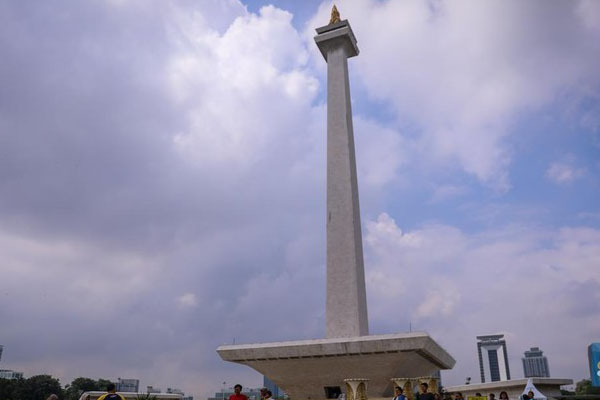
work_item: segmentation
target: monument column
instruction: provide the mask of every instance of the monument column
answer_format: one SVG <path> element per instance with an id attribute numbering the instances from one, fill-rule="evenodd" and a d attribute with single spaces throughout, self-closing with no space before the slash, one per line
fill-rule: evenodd
<path id="1" fill-rule="evenodd" d="M 389 378 L 405 373 L 410 378 L 431 373 L 436 370 L 452 368 L 455 362 L 453 358 L 424 332 L 399 333 L 384 335 L 368 335 L 368 327 L 360 216 L 347 59 L 359 54 L 355 38 L 348 22 L 339 20 L 339 14 L 334 7 L 330 24 L 317 29 L 316 43 L 328 65 L 327 108 L 327 265 L 326 340 L 321 339 L 240 345 L 236 344 L 219 346 L 217 351 L 223 360 L 247 365 L 271 380 L 295 400 L 319 400 L 338 390 L 345 384 L 347 400 L 368 400 L 367 388 L 374 398 L 391 398 L 393 389 Z"/>
<path id="2" fill-rule="evenodd" d="M 328 25 L 317 29 L 316 43 L 327 63 L 327 234 L 326 337 L 330 338 L 363 336 L 368 335 L 368 325 L 361 228 L 353 130 L 347 58 L 356 56 L 359 52 L 353 32 L 347 20 L 341 21 L 335 5 L 332 14 L 332 19 Z"/>

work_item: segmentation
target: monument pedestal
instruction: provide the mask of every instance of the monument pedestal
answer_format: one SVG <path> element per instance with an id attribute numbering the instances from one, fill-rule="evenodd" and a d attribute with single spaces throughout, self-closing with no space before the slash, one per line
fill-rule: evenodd
<path id="1" fill-rule="evenodd" d="M 368 390 L 369 398 L 393 397 L 393 384 L 390 379 L 399 376 L 414 378 L 431 374 L 436 370 L 453 368 L 455 360 L 424 331 L 398 334 L 377 335 L 349 338 L 336 338 L 243 345 L 222 345 L 216 350 L 223 360 L 246 365 L 267 376 L 294 400 L 325 400 L 327 392 L 335 388 L 343 389 L 345 380 L 359 377 L 368 381 Z"/>
<path id="2" fill-rule="evenodd" d="M 345 379 L 344 381 L 346 385 L 346 400 L 368 400 L 367 387 L 369 379 L 359 378 L 355 378 L 353 379 Z"/>

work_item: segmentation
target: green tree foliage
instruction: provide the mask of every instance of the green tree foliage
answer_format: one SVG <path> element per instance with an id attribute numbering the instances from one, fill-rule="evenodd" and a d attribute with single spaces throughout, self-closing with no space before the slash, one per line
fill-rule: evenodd
<path id="1" fill-rule="evenodd" d="M 52 394 L 56 394 L 60 400 L 78 400 L 83 392 L 90 391 L 105 391 L 107 386 L 111 381 L 104 379 L 95 380 L 90 378 L 80 377 L 75 379 L 62 390 L 59 380 L 48 375 L 39 375 L 26 379 L 16 379 L 12 380 L 4 379 L 0 379 L 0 400 L 45 400 Z"/>
<path id="2" fill-rule="evenodd" d="M 104 391 L 106 390 L 108 384 L 113 383 L 109 380 L 103 379 L 98 379 L 97 384 L 97 390 Z"/>
<path id="3" fill-rule="evenodd" d="M 70 385 L 65 388 L 65 400 L 78 400 L 82 393 L 88 391 L 102 390 L 98 388 L 98 382 L 94 380 L 89 378 L 80 377 L 73 380 Z"/>
<path id="4" fill-rule="evenodd" d="M 89 391 L 105 391 L 108 385 L 112 381 L 104 379 L 94 380 L 90 378 L 80 377 L 73 380 L 70 384 L 66 386 L 65 391 L 65 400 L 78 400 L 82 393 Z M 0 396 L 0 400 L 4 400 L 1 398 Z"/>
<path id="5" fill-rule="evenodd" d="M 61 386 L 59 380 L 48 375 L 38 375 L 25 379 L 16 380 L 15 385 L 12 391 L 11 397 L 7 397 L 12 400 L 46 400 L 51 394 L 55 394 L 61 398 L 63 397 L 63 391 Z"/>
<path id="6" fill-rule="evenodd" d="M 156 396 L 149 393 L 145 394 L 141 394 L 137 395 L 136 400 L 155 400 L 157 399 Z"/>
<path id="7" fill-rule="evenodd" d="M 596 394 L 600 394 L 600 387 L 593 387 L 591 383 L 591 380 L 587 379 L 584 379 L 576 383 L 575 393 L 578 395 Z"/>
<path id="8" fill-rule="evenodd" d="M 0 379 L 0 399 L 5 400 L 13 400 L 14 398 L 13 393 L 15 389 L 24 379 L 14 380 L 4 379 Z"/>

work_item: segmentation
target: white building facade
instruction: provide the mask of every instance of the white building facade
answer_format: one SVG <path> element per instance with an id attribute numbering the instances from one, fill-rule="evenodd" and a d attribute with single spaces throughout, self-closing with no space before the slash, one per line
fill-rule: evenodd
<path id="1" fill-rule="evenodd" d="M 503 334 L 488 335 L 477 336 L 478 343 L 477 344 L 481 381 L 482 383 L 500 381 L 510 380 L 510 374 L 506 342 Z"/>
<path id="2" fill-rule="evenodd" d="M 524 374 L 525 378 L 534 377 L 550 377 L 550 375 L 547 357 L 543 356 L 543 352 L 537 347 L 533 347 L 529 350 L 524 352 L 524 356 L 522 359 Z"/>
<path id="3" fill-rule="evenodd" d="M 128 379 L 118 378 L 118 380 L 116 384 L 116 390 L 119 392 L 135 392 L 137 393 L 139 389 L 139 379 Z"/>
<path id="4" fill-rule="evenodd" d="M 3 379 L 10 379 L 8 380 L 15 379 L 22 379 L 24 374 L 22 373 L 24 372 L 19 372 L 11 370 L 0 370 L 0 378 Z"/>

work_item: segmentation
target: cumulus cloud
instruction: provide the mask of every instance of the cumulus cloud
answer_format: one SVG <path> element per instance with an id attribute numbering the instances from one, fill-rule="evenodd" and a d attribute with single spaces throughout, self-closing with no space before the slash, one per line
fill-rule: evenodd
<path id="1" fill-rule="evenodd" d="M 448 225 L 430 225 L 405 233 L 388 214 L 381 214 L 376 221 L 367 221 L 366 230 L 369 306 L 375 325 L 388 331 L 406 330 L 411 322 L 413 329 L 425 329 L 453 354 L 461 356 L 458 365 L 444 376 L 457 383 L 463 376 L 477 376 L 475 336 L 484 333 L 504 332 L 510 334 L 509 358 L 514 370 L 523 350 L 537 343 L 550 353 L 555 373 L 576 376 L 584 376 L 583 362 L 579 366 L 572 354 L 584 354 L 587 340 L 595 335 L 599 295 L 594 290 L 600 283 L 600 271 L 595 266 L 600 253 L 600 230 L 585 228 L 564 228 L 558 231 L 512 226 L 471 235 Z M 561 328 L 567 326 L 578 326 L 577 332 Z M 575 291 L 581 291 L 581 296 L 573 295 Z M 392 284 L 380 286 L 385 281 Z"/>
<path id="2" fill-rule="evenodd" d="M 140 9 L 140 2 L 75 3 L 53 8 L 21 3 L 1 3 L 0 42 L 8 61 L 0 66 L 3 89 L 0 104 L 1 151 L 0 186 L 1 247 L 4 252 L 0 292 L 11 306 L 0 311 L 0 318 L 11 323 L 2 340 L 13 357 L 10 367 L 30 374 L 53 373 L 65 384 L 78 375 L 112 378 L 128 375 L 157 386 L 179 386 L 189 392 L 207 394 L 225 374 L 249 385 L 256 376 L 219 361 L 214 349 L 229 339 L 257 341 L 264 330 L 247 329 L 249 325 L 265 326 L 272 321 L 244 300 L 262 289 L 253 287 L 253 276 L 268 270 L 267 280 L 275 280 L 281 269 L 310 265 L 317 274 L 321 262 L 320 251 L 300 251 L 313 256 L 287 258 L 281 249 L 300 237 L 308 237 L 304 244 L 324 243 L 317 219 L 324 194 L 324 171 L 323 108 L 311 108 L 318 82 L 303 69 L 308 55 L 291 23 L 291 14 L 269 6 L 256 15 L 248 13 L 242 4 L 220 1 L 167 3 Z M 290 327 L 299 337 L 317 337 L 319 323 L 304 328 Z M 315 308 L 297 310 L 296 319 L 320 317 Z M 252 312 L 242 311 L 244 302 Z"/>
<path id="3" fill-rule="evenodd" d="M 237 18 L 221 37 L 212 32 L 197 32 L 193 26 L 188 29 L 179 27 L 181 33 L 177 38 L 181 44 L 170 61 L 169 71 L 171 91 L 176 99 L 189 107 L 187 113 L 188 128 L 174 137 L 175 146 L 197 164 L 202 166 L 217 162 L 248 167 L 248 163 L 257 163 L 273 146 L 293 146 L 299 142 L 297 137 L 305 134 L 306 118 L 310 116 L 310 105 L 318 87 L 317 80 L 306 72 L 307 52 L 291 23 L 292 14 L 271 6 L 261 8 L 260 15 L 250 14 Z"/>
<path id="4" fill-rule="evenodd" d="M 411 121 L 419 132 L 420 157 L 443 166 L 457 163 L 463 170 L 500 191 L 511 188 L 507 169 L 513 157 L 509 138 L 516 133 L 515 124 L 522 112 L 538 110 L 559 103 L 565 94 L 582 99 L 597 96 L 600 81 L 596 72 L 600 67 L 596 5 L 589 1 L 575 2 L 507 2 L 485 1 L 474 3 L 466 1 L 443 2 L 354 0 L 339 5 L 345 16 L 350 16 L 362 53 L 353 63 L 371 98 L 392 103 L 400 121 Z M 310 24 L 311 29 L 327 18 L 332 2 L 324 2 Z"/>
<path id="5" fill-rule="evenodd" d="M 270 5 L 252 14 L 237 0 L 162 2 L 149 7 L 142 1 L 65 2 L 49 8 L 29 2 L 0 2 L 0 86 L 0 268 L 1 322 L 6 366 L 31 374 L 52 373 L 67 383 L 77 375 L 111 378 L 130 376 L 156 386 L 180 386 L 189 393 L 207 395 L 223 377 L 253 386 L 260 378 L 248 369 L 221 362 L 214 350 L 223 343 L 322 337 L 324 332 L 325 238 L 324 228 L 326 115 L 323 100 L 323 61 L 310 37 L 294 28 L 292 13 Z M 497 3 L 377 2 L 359 0 L 345 2 L 341 11 L 350 15 L 363 54 L 351 62 L 352 85 L 393 110 L 395 121 L 385 121 L 363 109 L 355 118 L 358 167 L 364 215 L 380 215 L 364 224 L 371 323 L 374 332 L 395 332 L 410 324 L 427 329 L 458 358 L 467 360 L 474 348 L 463 337 L 502 328 L 515 337 L 515 347 L 529 345 L 514 315 L 530 317 L 539 346 L 554 347 L 561 339 L 570 343 L 557 354 L 557 372 L 582 370 L 564 357 L 578 351 L 574 346 L 593 335 L 589 328 L 597 313 L 593 301 L 578 304 L 576 290 L 595 300 L 598 231 L 576 227 L 557 231 L 500 225 L 498 230 L 474 233 L 447 223 L 401 230 L 391 214 L 380 213 L 385 200 L 402 198 L 398 183 L 420 180 L 407 174 L 421 169 L 431 174 L 454 163 L 486 184 L 506 189 L 511 121 L 519 111 L 547 105 L 564 86 L 578 92 L 579 84 L 594 92 L 590 71 L 597 71 L 597 42 L 589 39 L 597 24 L 588 14 L 594 3 L 577 2 L 577 13 L 558 2 L 546 7 L 513 2 L 498 10 Z M 459 195 L 462 189 L 452 183 L 434 184 L 424 179 L 414 190 L 433 189 L 436 202 Z M 569 341 L 553 324 L 567 320 L 581 327 Z M 313 21 L 326 21 L 329 4 L 324 3 Z M 465 361 L 455 374 L 461 379 L 471 363 Z M 541 65 L 553 65 L 552 71 L 540 70 Z"/>

